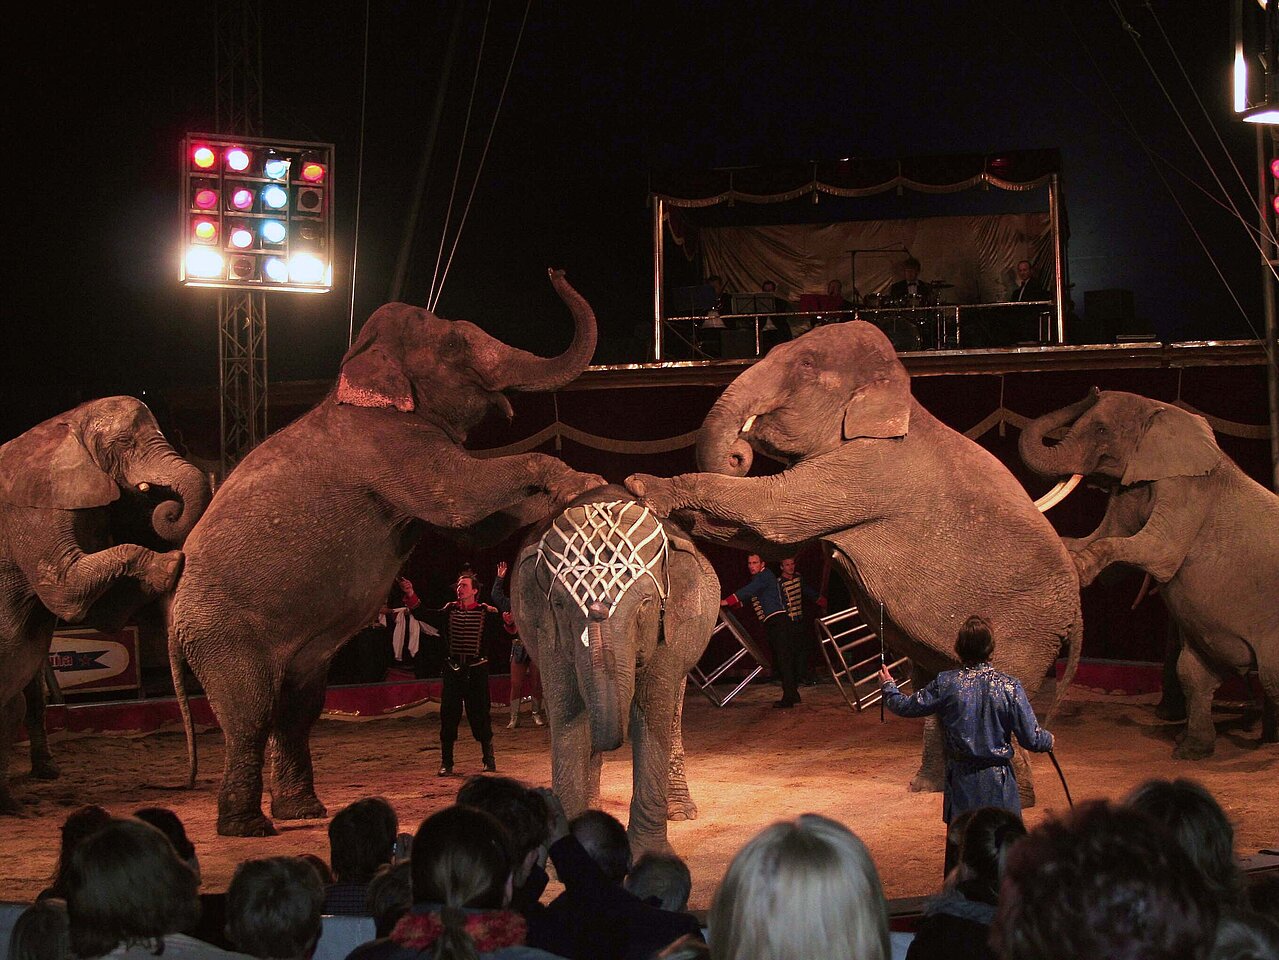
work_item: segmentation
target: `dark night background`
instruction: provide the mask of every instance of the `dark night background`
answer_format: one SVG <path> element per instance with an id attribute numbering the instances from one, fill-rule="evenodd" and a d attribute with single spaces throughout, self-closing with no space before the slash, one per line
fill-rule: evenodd
<path id="1" fill-rule="evenodd" d="M 1151 3 L 1064 2 L 700 4 L 534 2 L 487 159 L 439 307 L 442 316 L 470 318 L 512 343 L 549 353 L 564 346 L 570 325 L 544 278 L 547 265 L 564 266 L 601 318 L 597 363 L 639 358 L 635 333 L 652 315 L 648 188 L 651 170 L 857 155 L 886 157 L 1057 146 L 1063 155 L 1071 291 L 1082 309 L 1087 289 L 1132 289 L 1138 313 L 1165 339 L 1256 337 L 1261 326 L 1258 259 L 1244 227 L 1219 204 L 1208 167 L 1158 86 L 1162 81 L 1237 203 L 1248 204 L 1256 177 L 1253 130 L 1229 114 L 1229 4 Z M 214 127 L 214 4 L 43 4 L 28 32 L 10 35 L 19 63 L 10 102 L 23 131 L 9 141 L 25 174 L 9 183 L 12 286 L 4 308 L 10 401 L 0 422 L 2 440 L 83 399 L 115 392 L 138 394 L 217 384 L 215 293 L 181 288 L 176 281 L 177 149 L 182 134 Z M 324 296 L 268 295 L 270 380 L 330 378 L 346 345 L 360 145 L 365 3 L 262 4 L 264 136 L 336 142 L 337 263 L 335 292 Z M 354 323 L 386 299 L 448 35 L 453 3 L 372 1 Z M 477 2 L 468 5 L 404 300 L 426 300 L 486 10 Z M 523 2 L 493 3 L 454 221 L 465 201 L 525 10 Z M 1241 185 L 1191 92 L 1196 90 L 1248 186 Z"/>

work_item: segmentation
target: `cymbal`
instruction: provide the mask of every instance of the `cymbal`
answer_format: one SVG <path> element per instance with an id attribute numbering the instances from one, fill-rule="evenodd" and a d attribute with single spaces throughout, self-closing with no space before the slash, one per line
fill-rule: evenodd
<path id="1" fill-rule="evenodd" d="M 954 285 L 943 280 L 939 279 L 930 283 L 930 286 L 936 289 L 945 289 L 952 288 Z"/>

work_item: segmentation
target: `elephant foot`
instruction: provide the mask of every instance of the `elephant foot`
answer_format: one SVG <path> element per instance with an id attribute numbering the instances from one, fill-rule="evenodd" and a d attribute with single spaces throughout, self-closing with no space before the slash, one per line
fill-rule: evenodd
<path id="1" fill-rule="evenodd" d="M 217 825 L 217 833 L 222 836 L 261 837 L 276 836 L 277 832 L 271 821 L 260 812 L 239 816 L 220 816 Z"/>
<path id="2" fill-rule="evenodd" d="M 686 794 L 680 797 L 668 799 L 667 820 L 672 821 L 697 820 L 698 809 L 691 796 Z"/>
<path id="3" fill-rule="evenodd" d="M 910 792 L 941 792 L 943 789 L 943 784 L 940 778 L 919 772 L 911 780 L 908 788 Z"/>
<path id="4" fill-rule="evenodd" d="M 175 587 L 184 562 L 184 555 L 182 551 L 176 550 L 161 554 L 157 554 L 147 566 L 140 579 L 149 592 L 158 595 L 172 591 Z"/>
<path id="5" fill-rule="evenodd" d="M 327 816 L 327 808 L 313 795 L 309 797 L 290 798 L 278 800 L 273 799 L 271 805 L 271 814 L 274 819 L 285 820 L 319 819 Z"/>
<path id="6" fill-rule="evenodd" d="M 31 774 L 34 779 L 43 780 L 55 780 L 60 778 L 61 774 L 60 768 L 52 758 L 32 759 L 31 770 Z"/>
<path id="7" fill-rule="evenodd" d="M 1197 760 L 1204 759 L 1212 755 L 1215 749 L 1215 743 L 1211 741 L 1194 740 L 1189 737 L 1184 737 L 1177 744 L 1173 752 L 1174 759 L 1187 760 Z"/>

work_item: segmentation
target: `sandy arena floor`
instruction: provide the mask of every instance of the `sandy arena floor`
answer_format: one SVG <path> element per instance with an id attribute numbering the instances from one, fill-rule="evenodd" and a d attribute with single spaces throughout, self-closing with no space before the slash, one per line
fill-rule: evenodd
<path id="1" fill-rule="evenodd" d="M 801 690 L 805 703 L 793 711 L 771 710 L 780 688 L 755 684 L 722 710 L 690 691 L 684 717 L 690 786 L 700 809 L 699 820 L 670 824 L 671 844 L 690 864 L 694 880 L 691 908 L 705 909 L 732 856 L 757 831 L 779 818 L 815 811 L 844 821 L 869 844 L 890 898 L 922 896 L 934 891 L 942 866 L 941 794 L 911 794 L 905 787 L 917 764 L 921 722 L 890 717 L 881 726 L 878 709 L 854 715 L 830 682 Z M 123 816 L 143 805 L 169 806 L 181 816 L 198 851 L 207 890 L 224 889 L 236 864 L 247 857 L 308 852 L 327 856 L 326 820 L 279 824 L 281 835 L 265 839 L 220 838 L 215 833 L 215 797 L 222 761 L 221 734 L 213 730 L 199 735 L 201 763 L 197 790 L 189 792 L 139 784 L 173 784 L 184 778 L 185 753 L 180 730 L 145 736 L 101 736 L 64 740 L 54 746 L 64 777 L 49 784 L 28 779 L 25 750 L 15 751 L 14 793 L 28 803 L 26 818 L 0 818 L 0 900 L 28 900 L 44 887 L 54 866 L 59 826 L 68 811 L 94 801 Z M 1177 727 L 1159 723 L 1150 707 L 1154 697 L 1119 697 L 1075 687 L 1051 729 L 1059 736 L 1057 752 L 1075 799 L 1118 797 L 1147 777 L 1192 777 L 1209 786 L 1235 823 L 1240 854 L 1279 844 L 1279 745 L 1258 746 L 1259 720 L 1222 713 L 1216 755 L 1198 763 L 1172 761 L 1171 746 Z M 438 779 L 437 713 L 432 705 L 417 715 L 363 721 L 321 720 L 313 737 L 318 793 L 332 812 L 363 795 L 383 795 L 395 805 L 404 828 L 411 831 L 424 816 L 448 804 L 464 776 L 479 770 L 479 749 L 462 728 L 455 778 Z M 498 771 L 535 784 L 549 784 L 548 733 L 527 719 L 517 731 L 505 730 L 506 712 L 494 709 Z M 629 750 L 610 755 L 604 766 L 603 807 L 625 822 L 630 792 Z M 1039 804 L 1026 815 L 1030 825 L 1067 806 L 1065 796 L 1046 756 L 1033 758 Z"/>

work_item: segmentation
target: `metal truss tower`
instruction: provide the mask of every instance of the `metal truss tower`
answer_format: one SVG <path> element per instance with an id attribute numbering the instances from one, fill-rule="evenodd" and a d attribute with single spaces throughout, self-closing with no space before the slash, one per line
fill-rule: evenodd
<path id="1" fill-rule="evenodd" d="M 265 292 L 226 290 L 219 292 L 218 303 L 221 464 L 223 477 L 267 435 L 267 322 Z M 216 132 L 224 135 L 259 136 L 262 131 L 261 23 L 259 5 L 255 0 L 216 0 L 217 20 L 215 66 L 215 112 Z"/>

